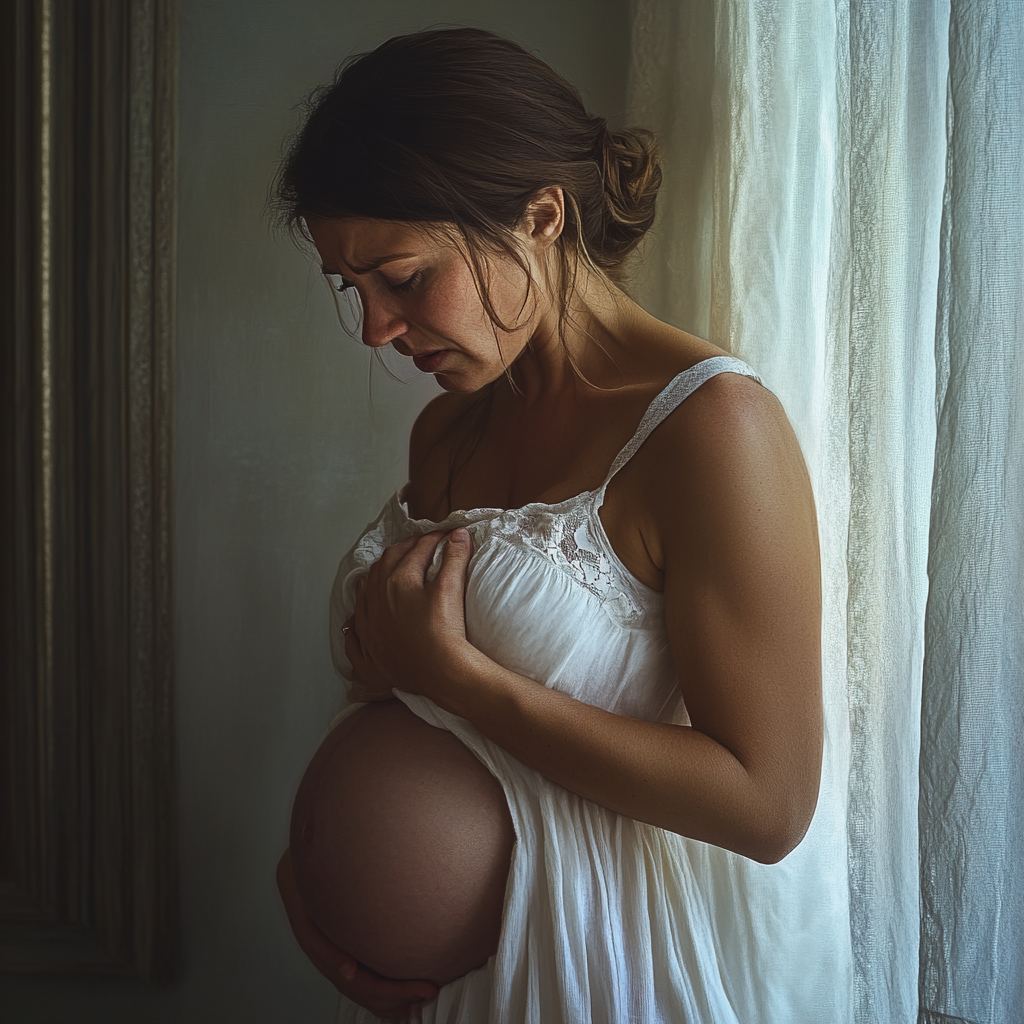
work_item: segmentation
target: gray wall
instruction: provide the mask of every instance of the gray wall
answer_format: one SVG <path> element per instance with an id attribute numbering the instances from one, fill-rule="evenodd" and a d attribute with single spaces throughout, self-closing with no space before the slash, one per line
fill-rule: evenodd
<path id="1" fill-rule="evenodd" d="M 308 260 L 268 229 L 262 207 L 284 137 L 296 124 L 295 105 L 349 53 L 370 48 L 390 35 L 443 23 L 482 26 L 510 36 L 536 51 L 581 88 L 592 109 L 621 122 L 629 41 L 628 0 L 280 0 L 273 2 L 181 0 L 180 165 L 176 462 L 176 604 L 184 967 L 179 983 L 158 989 L 124 982 L 8 978 L 0 981 L 0 1019 L 11 1024 L 159 1024 L 299 1024 L 331 1021 L 336 996 L 295 947 L 275 892 L 272 872 L 286 842 L 287 810 L 302 769 L 342 697 L 329 664 L 325 608 L 335 565 L 353 537 L 403 479 L 406 436 L 416 412 L 433 392 L 432 380 L 399 385 L 377 367 L 368 387 L 369 357 L 337 325 L 331 300 Z"/>

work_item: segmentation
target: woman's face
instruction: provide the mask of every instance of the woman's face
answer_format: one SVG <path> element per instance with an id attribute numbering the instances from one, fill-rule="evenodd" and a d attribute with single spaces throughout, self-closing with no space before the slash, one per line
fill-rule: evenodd
<path id="1" fill-rule="evenodd" d="M 469 266 L 455 245 L 440 241 L 416 223 L 367 219 L 307 218 L 308 228 L 320 256 L 323 271 L 338 289 L 355 288 L 362 304 L 362 342 L 373 349 L 390 344 L 401 354 L 411 358 L 420 371 L 433 374 L 445 390 L 463 393 L 475 391 L 499 377 L 520 354 L 533 333 L 538 314 L 533 299 L 522 309 L 527 286 L 523 273 L 508 260 L 492 260 L 489 291 L 492 304 L 504 323 L 522 325 L 516 332 L 496 330 L 483 304 Z"/>

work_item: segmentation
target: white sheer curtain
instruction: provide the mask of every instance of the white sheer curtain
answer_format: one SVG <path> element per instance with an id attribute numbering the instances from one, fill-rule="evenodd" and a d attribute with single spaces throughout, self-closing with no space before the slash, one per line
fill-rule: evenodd
<path id="1" fill-rule="evenodd" d="M 846 836 L 852 990 L 849 1020 L 864 1024 L 1024 1022 L 1024 366 L 1024 3 L 1019 0 L 635 0 L 630 120 L 658 131 L 666 158 L 666 180 L 655 237 L 638 272 L 637 297 L 658 316 L 713 341 L 750 362 L 782 400 L 800 436 L 818 498 L 825 582 L 824 657 L 828 745 L 820 808 Z"/>

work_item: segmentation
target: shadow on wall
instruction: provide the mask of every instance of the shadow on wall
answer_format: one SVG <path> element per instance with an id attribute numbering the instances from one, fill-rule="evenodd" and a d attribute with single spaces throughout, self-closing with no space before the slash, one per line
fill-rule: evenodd
<path id="1" fill-rule="evenodd" d="M 301 772 L 343 696 L 330 666 L 326 632 L 327 599 L 337 560 L 389 493 L 404 481 L 408 427 L 435 387 L 429 379 L 402 386 L 375 369 L 369 403 L 367 353 L 342 332 L 315 268 L 288 241 L 269 232 L 263 207 L 285 136 L 296 126 L 299 103 L 346 55 L 371 48 L 390 35 L 442 24 L 475 25 L 505 34 L 534 50 L 581 88 L 591 108 L 621 124 L 630 40 L 627 0 L 526 0 L 514 5 L 495 0 L 251 3 L 238 0 L 179 0 L 179 128 L 172 567 L 179 838 L 181 957 L 178 980 L 158 987 L 127 980 L 4 975 L 0 980 L 4 1017 L 20 1024 L 138 1024 L 230 1024 L 287 1024 L 332 1020 L 337 996 L 294 945 L 274 888 L 274 867 L 287 841 L 288 809 Z"/>

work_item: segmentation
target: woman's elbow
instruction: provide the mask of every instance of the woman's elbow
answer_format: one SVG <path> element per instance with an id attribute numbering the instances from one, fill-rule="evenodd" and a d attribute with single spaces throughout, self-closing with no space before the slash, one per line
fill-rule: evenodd
<path id="1" fill-rule="evenodd" d="M 770 835 L 758 837 L 751 845 L 749 850 L 746 854 L 749 858 L 762 864 L 769 865 L 779 863 L 798 846 L 807 830 L 806 826 L 802 828 L 791 828 L 787 829 L 773 828 Z"/>
<path id="2" fill-rule="evenodd" d="M 762 826 L 751 838 L 751 850 L 745 855 L 760 863 L 773 864 L 780 862 L 798 846 L 808 831 L 816 806 L 818 788 L 815 784 L 813 795 L 806 795 L 802 798 L 794 797 L 778 803 L 762 821 Z"/>

